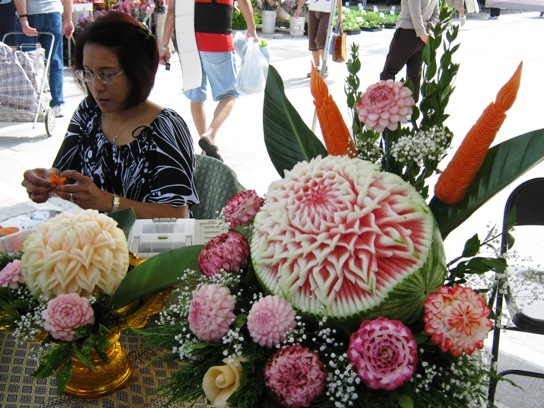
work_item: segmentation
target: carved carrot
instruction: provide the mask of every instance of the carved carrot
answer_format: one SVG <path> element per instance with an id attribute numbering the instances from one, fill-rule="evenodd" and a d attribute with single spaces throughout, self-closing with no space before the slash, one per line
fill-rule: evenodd
<path id="1" fill-rule="evenodd" d="M 513 104 L 516 98 L 521 79 L 522 61 L 512 77 L 500 90 L 497 95 L 496 100 L 488 105 L 478 120 L 468 132 L 449 164 L 439 177 L 434 190 L 436 196 L 445 203 L 452 205 L 456 204 L 462 200 L 480 168 L 494 139 L 506 117 L 505 113 Z"/>
<path id="2" fill-rule="evenodd" d="M 66 177 L 62 177 L 58 176 L 55 172 L 51 172 L 50 175 L 50 182 L 54 184 L 56 187 L 60 186 L 64 184 L 66 180 Z"/>
<path id="3" fill-rule="evenodd" d="M 311 92 L 314 98 L 314 104 L 316 108 L 317 117 L 319 121 L 326 147 L 329 154 L 334 155 L 347 155 L 350 157 L 357 157 L 357 154 L 354 142 L 340 112 L 338 107 L 329 93 L 328 88 L 325 82 L 317 72 L 316 68 L 312 64 L 311 81 Z"/>

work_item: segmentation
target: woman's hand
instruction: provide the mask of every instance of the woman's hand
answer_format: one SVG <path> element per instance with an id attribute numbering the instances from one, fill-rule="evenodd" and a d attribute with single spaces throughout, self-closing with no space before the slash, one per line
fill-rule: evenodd
<path id="1" fill-rule="evenodd" d="M 42 203 L 46 202 L 54 191 L 54 185 L 50 180 L 50 175 L 53 170 L 42 168 L 38 168 L 30 170 L 26 170 L 23 175 L 24 177 L 21 185 L 26 188 L 29 198 L 36 203 Z"/>
<path id="2" fill-rule="evenodd" d="M 74 203 L 84 209 L 95 209 L 99 211 L 108 212 L 111 210 L 112 204 L 111 194 L 103 191 L 96 186 L 92 180 L 92 179 L 74 170 L 67 170 L 62 172 L 61 176 L 71 180 L 73 182 L 56 187 L 55 191 L 56 195 L 63 199 Z"/>

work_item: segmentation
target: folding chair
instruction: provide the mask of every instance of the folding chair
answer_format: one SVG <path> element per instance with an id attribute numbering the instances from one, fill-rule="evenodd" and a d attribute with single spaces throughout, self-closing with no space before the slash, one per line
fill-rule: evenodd
<path id="1" fill-rule="evenodd" d="M 543 209 L 544 197 L 544 178 L 535 178 L 524 182 L 512 191 L 506 202 L 504 210 L 501 244 L 501 253 L 505 256 L 511 245 L 508 232 L 507 219 L 512 210 L 516 210 L 516 216 L 513 222 L 513 226 L 544 226 L 544 213 Z M 544 335 L 544 320 L 529 316 L 522 311 L 512 315 L 512 326 L 502 327 L 496 324 L 493 331 L 492 354 L 492 365 L 496 365 L 499 355 L 500 331 L 505 329 L 536 334 Z M 508 308 L 508 303 L 514 300 L 506 277 L 501 277 L 494 289 L 490 301 L 490 305 L 499 320 L 504 306 Z M 514 375 L 544 379 L 544 371 L 540 372 L 515 369 L 507 369 L 497 373 L 501 376 Z M 498 380 L 491 377 L 488 397 L 489 407 L 493 406 Z"/>

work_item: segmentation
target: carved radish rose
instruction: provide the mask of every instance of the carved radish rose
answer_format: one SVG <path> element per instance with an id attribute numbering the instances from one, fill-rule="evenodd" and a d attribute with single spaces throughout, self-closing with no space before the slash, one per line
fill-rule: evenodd
<path id="1" fill-rule="evenodd" d="M 443 244 L 436 222 L 423 198 L 410 185 L 394 174 L 381 172 L 370 162 L 338 156 L 329 156 L 297 164 L 282 180 L 272 183 L 266 195 L 266 202 L 255 218 L 251 247 L 252 260 L 258 280 L 269 292 L 286 298 L 295 308 L 314 315 L 324 315 L 341 319 L 354 318 L 359 324 L 361 318 L 370 319 L 380 316 L 400 320 L 408 324 L 422 317 L 425 297 L 442 285 L 446 273 Z"/>

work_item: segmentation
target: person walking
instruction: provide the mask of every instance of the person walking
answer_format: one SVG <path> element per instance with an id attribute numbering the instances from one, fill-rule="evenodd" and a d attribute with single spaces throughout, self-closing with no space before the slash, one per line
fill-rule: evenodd
<path id="1" fill-rule="evenodd" d="M 18 17 L 16 30 L 25 33 L 24 42 L 40 43 L 48 56 L 51 49 L 51 58 L 49 70 L 49 84 L 51 95 L 50 107 L 54 110 L 56 118 L 64 116 L 62 108 L 64 104 L 63 89 L 63 72 L 64 68 L 63 55 L 63 34 L 68 40 L 72 36 L 74 29 L 72 18 L 72 0 L 14 0 Z M 49 35 L 39 34 L 43 32 L 53 34 L 53 38 Z"/>
<path id="2" fill-rule="evenodd" d="M 197 47 L 201 62 L 202 76 L 201 85 L 195 88 L 184 90 L 184 95 L 189 99 L 193 121 L 200 138 L 198 143 L 206 155 L 223 161 L 216 143 L 217 133 L 230 114 L 236 101 L 240 94 L 237 89 L 237 74 L 232 32 L 232 22 L 233 0 L 217 0 L 213 1 L 195 0 L 194 17 L 194 29 Z M 167 64 L 171 56 L 169 44 L 174 32 L 176 13 L 176 7 L 175 0 L 170 0 L 166 17 L 160 50 L 160 58 L 161 64 Z M 238 5 L 247 25 L 246 36 L 258 41 L 252 8 L 250 0 L 238 0 Z M 204 103 L 207 98 L 207 89 L 208 81 L 212 92 L 212 97 L 217 104 L 211 121 L 208 125 Z M 178 48 L 180 43 L 184 38 L 177 38 Z"/>
<path id="3" fill-rule="evenodd" d="M 335 18 L 331 14 L 331 1 L 336 1 L 338 16 L 337 24 L 342 25 L 342 0 L 312 0 L 309 4 L 307 19 L 308 21 L 308 30 L 309 50 L 312 55 L 312 60 L 313 64 L 319 72 L 324 57 L 325 49 L 330 22 L 330 18 Z M 294 14 L 294 18 L 299 18 L 306 1 L 307 0 L 298 0 L 297 8 Z M 326 78 L 327 74 L 326 70 L 322 76 Z M 306 76 L 311 77 L 310 72 Z"/>
<path id="4" fill-rule="evenodd" d="M 423 61 L 422 54 L 424 47 L 428 44 L 431 33 L 431 27 L 439 21 L 439 0 L 401 0 L 401 9 L 395 32 L 392 39 L 383 69 L 380 75 L 380 80 L 394 80 L 399 71 L 406 65 L 406 77 L 411 80 L 413 86 L 413 98 L 417 102 L 419 98 L 422 69 Z"/>

